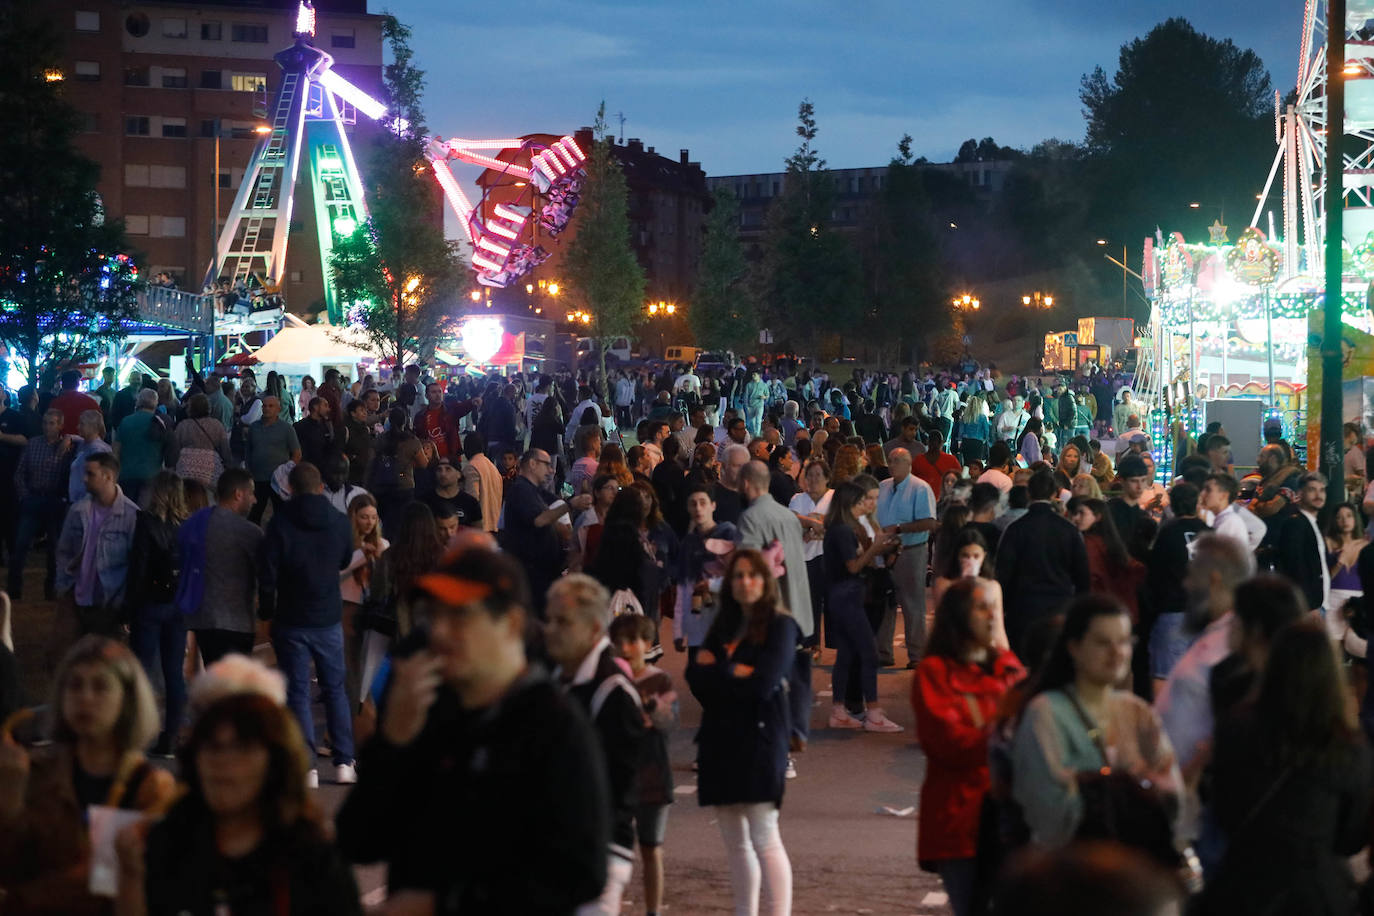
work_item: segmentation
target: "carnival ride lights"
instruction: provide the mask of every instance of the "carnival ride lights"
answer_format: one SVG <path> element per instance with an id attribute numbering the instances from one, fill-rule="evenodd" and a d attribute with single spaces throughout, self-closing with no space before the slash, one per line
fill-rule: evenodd
<path id="1" fill-rule="evenodd" d="M 387 107 L 333 70 L 333 57 L 312 44 L 317 18 L 311 0 L 301 0 L 297 13 L 294 45 L 274 56 L 284 73 L 270 112 L 270 127 L 256 146 L 205 277 L 206 287 L 225 276 L 235 285 L 257 278 L 271 284 L 283 275 L 298 170 L 303 154 L 309 161 L 324 277 L 325 299 L 330 321 L 337 324 L 357 309 L 340 302 L 328 267 L 336 239 L 351 237 L 368 218 L 359 172 L 344 128 L 356 111 L 377 122 L 387 118 Z M 489 140 L 425 138 L 424 151 L 437 181 L 473 249 L 472 261 L 480 284 L 503 287 L 549 257 L 543 247 L 522 242 L 538 205 L 538 224 L 547 236 L 556 236 L 565 229 L 581 192 L 586 154 L 567 135 L 547 147 L 517 138 Z M 450 160 L 497 170 L 519 179 L 523 203 L 496 203 L 483 220 L 449 169 Z M 524 167 L 481 151 L 529 152 L 531 166 Z M 398 117 L 385 125 L 403 135 L 410 125 Z"/>
<path id="2" fill-rule="evenodd" d="M 463 346 L 469 358 L 476 363 L 484 363 L 497 353 L 503 341 L 504 328 L 500 320 L 494 317 L 469 318 L 462 326 L 460 334 Z"/>

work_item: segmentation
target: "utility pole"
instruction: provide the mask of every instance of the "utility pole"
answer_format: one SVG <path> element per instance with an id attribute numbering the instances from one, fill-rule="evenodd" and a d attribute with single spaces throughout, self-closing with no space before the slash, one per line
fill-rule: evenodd
<path id="1" fill-rule="evenodd" d="M 1328 479 L 1328 502 L 1334 504 L 1344 498 L 1342 447 L 1342 363 L 1341 342 L 1343 305 L 1342 272 L 1343 197 L 1344 76 L 1346 0 L 1328 0 L 1326 97 L 1325 228 L 1325 302 L 1321 354 L 1320 450 L 1319 468 Z"/>

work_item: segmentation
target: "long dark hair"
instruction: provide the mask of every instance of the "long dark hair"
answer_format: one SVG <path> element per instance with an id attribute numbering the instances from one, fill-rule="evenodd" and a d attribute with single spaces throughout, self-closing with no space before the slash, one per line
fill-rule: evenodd
<path id="1" fill-rule="evenodd" d="M 952 583 L 944 593 L 936 609 L 933 623 L 926 647 L 926 655 L 961 661 L 964 652 L 972 638 L 972 630 L 969 621 L 978 589 L 989 587 L 982 579 L 962 578 Z"/>
<path id="2" fill-rule="evenodd" d="M 1280 628 L 1271 644 L 1256 702 L 1257 720 L 1268 735 L 1265 746 L 1283 764 L 1325 763 L 1350 750 L 1357 742 L 1359 733 L 1350 711 L 1330 639 L 1323 625 L 1307 619 Z"/>
<path id="3" fill-rule="evenodd" d="M 1099 537 L 1104 545 L 1109 571 L 1115 574 L 1122 574 L 1127 571 L 1130 558 L 1126 547 L 1105 502 L 1098 498 L 1076 496 L 1070 499 L 1066 506 L 1067 511 L 1072 515 L 1080 507 L 1085 507 L 1097 517 L 1097 521 L 1091 526 L 1085 534 Z"/>
<path id="4" fill-rule="evenodd" d="M 760 551 L 741 548 L 733 552 L 726 566 L 720 597 L 720 609 L 707 635 L 723 645 L 742 638 L 754 644 L 763 644 L 774 618 L 788 614 L 787 608 L 783 607 L 777 581 Z M 734 571 L 740 563 L 748 563 L 763 575 L 765 583 L 763 595 L 748 611 L 735 599 L 731 583 Z"/>
<path id="5" fill-rule="evenodd" d="M 438 564 L 444 549 L 438 538 L 433 512 L 427 504 L 415 500 L 405 505 L 399 529 L 391 546 L 381 557 L 391 564 L 396 596 L 405 596 L 416 578 L 433 570 Z"/>
<path id="6" fill-rule="evenodd" d="M 1037 436 L 1043 432 L 1043 423 L 1040 418 L 1032 416 L 1027 422 L 1015 442 L 1017 452 L 1021 450 L 1022 443 L 1027 434 L 1035 433 Z"/>
<path id="7" fill-rule="evenodd" d="M 835 486 L 824 524 L 827 529 L 835 526 L 846 525 L 859 532 L 861 527 L 858 521 L 854 518 L 853 509 L 864 497 L 868 490 L 853 480 L 845 480 Z"/>
<path id="8" fill-rule="evenodd" d="M 1067 607 L 1062 628 L 1028 696 L 1033 697 L 1050 690 L 1064 688 L 1076 680 L 1076 669 L 1068 648 L 1069 642 L 1078 642 L 1082 640 L 1094 619 L 1106 616 L 1128 616 L 1128 611 L 1116 597 L 1098 593 L 1077 596 Z"/>
<path id="9" fill-rule="evenodd" d="M 259 693 L 240 693 L 230 695 L 214 702 L 197 717 L 187 741 L 178 752 L 181 773 L 186 792 L 173 811 L 187 817 L 212 817 L 204 796 L 197 765 L 198 752 L 227 724 L 239 743 L 260 745 L 268 751 L 269 762 L 258 803 L 263 829 L 269 833 L 305 826 L 317 838 L 323 838 L 322 817 L 318 807 L 305 786 L 306 772 L 313 765 L 306 756 L 301 734 L 292 715 L 272 700 Z"/>
<path id="10" fill-rule="evenodd" d="M 985 557 L 979 578 L 988 579 L 993 578 L 988 567 L 987 556 L 989 549 L 986 540 L 978 529 L 966 526 L 959 529 L 950 542 L 944 569 L 937 573 L 945 578 L 959 580 L 963 578 L 958 556 L 965 546 L 976 545 L 984 550 Z"/>

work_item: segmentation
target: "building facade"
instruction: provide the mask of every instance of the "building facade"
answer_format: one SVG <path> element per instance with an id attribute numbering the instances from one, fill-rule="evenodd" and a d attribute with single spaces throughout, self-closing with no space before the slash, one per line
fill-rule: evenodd
<path id="1" fill-rule="evenodd" d="M 61 75 L 65 96 L 81 114 L 80 148 L 101 167 L 99 189 L 107 216 L 123 219 L 131 245 L 150 274 L 166 271 L 182 288 L 199 291 L 213 256 L 215 242 L 235 197 L 282 74 L 272 56 L 293 43 L 298 0 L 110 2 L 106 0 L 54 0 L 49 6 L 66 39 Z M 318 18 L 314 44 L 334 57 L 336 71 L 370 93 L 380 93 L 382 70 L 382 17 L 367 13 L 366 0 L 314 0 Z M 280 278 L 293 312 L 323 309 L 323 276 L 312 206 L 293 208 L 287 276 Z M 298 176 L 298 202 L 309 191 L 304 168 Z"/>

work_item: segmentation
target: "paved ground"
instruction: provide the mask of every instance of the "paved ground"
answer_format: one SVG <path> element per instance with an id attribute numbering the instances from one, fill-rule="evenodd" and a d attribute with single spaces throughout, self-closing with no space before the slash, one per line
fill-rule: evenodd
<path id="1" fill-rule="evenodd" d="M 781 820 L 783 837 L 794 869 L 794 913 L 946 914 L 947 910 L 937 877 L 919 870 L 914 860 L 916 813 L 901 817 L 877 813 L 884 807 L 899 811 L 917 806 L 924 759 L 915 743 L 909 697 L 910 672 L 888 668 L 878 677 L 881 702 L 890 716 L 908 730 L 891 736 L 824 729 L 829 710 L 830 651 L 813 672 L 816 694 L 811 747 L 797 758 L 798 778 L 788 782 Z M 670 816 L 666 847 L 666 911 L 677 915 L 730 912 L 729 880 L 721 840 L 710 811 L 695 803 L 692 736 L 700 719 L 700 709 L 681 680 L 686 657 L 673 652 L 670 638 L 663 665 L 679 683 L 683 722 L 672 738 L 671 755 L 679 796 Z M 53 665 L 44 651 L 56 607 L 50 602 L 31 600 L 15 604 L 14 636 L 25 689 L 32 701 L 45 699 Z M 377 903 L 385 898 L 384 873 L 377 867 L 357 871 L 366 902 Z M 626 901 L 625 914 L 643 913 L 642 885 L 637 871 Z M 327 784 L 321 788 L 321 799 L 331 812 L 341 803 L 345 789 Z M 31 568 L 25 585 L 29 595 L 42 595 L 41 569 Z M 905 652 L 898 648 L 897 661 L 905 663 Z"/>

